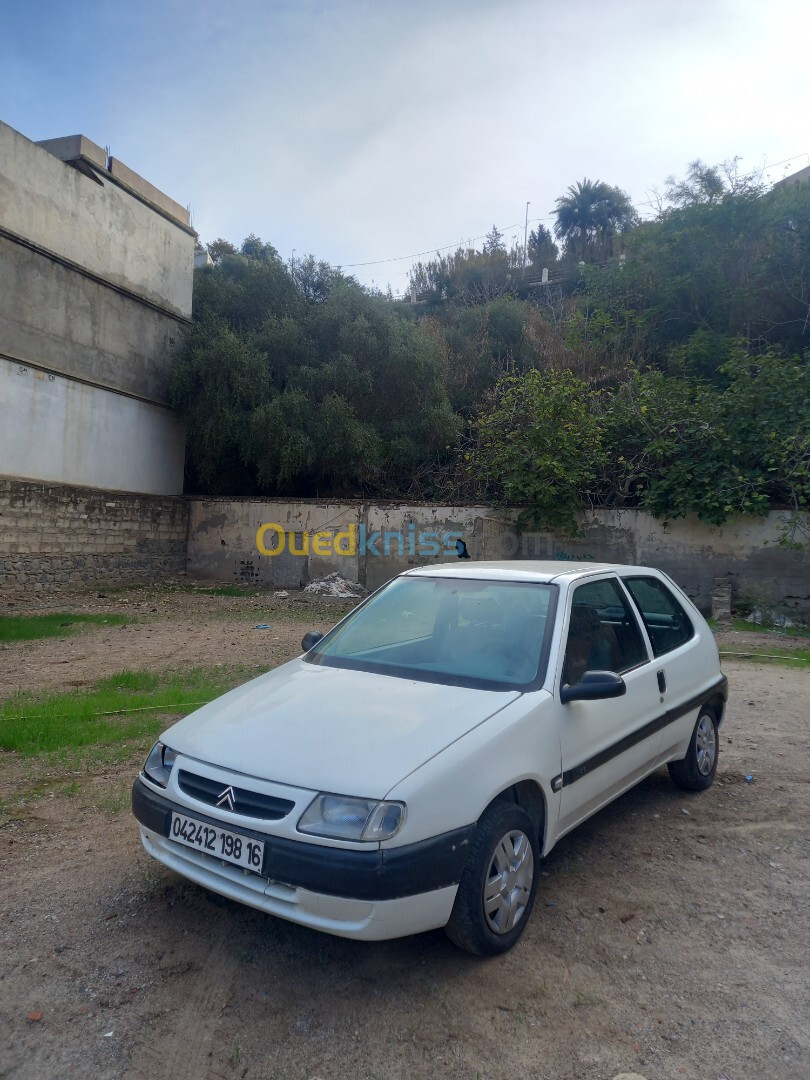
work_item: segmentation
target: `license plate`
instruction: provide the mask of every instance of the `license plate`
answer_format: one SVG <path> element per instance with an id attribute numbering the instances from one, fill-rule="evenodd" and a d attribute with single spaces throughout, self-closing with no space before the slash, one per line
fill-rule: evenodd
<path id="1" fill-rule="evenodd" d="M 169 836 L 173 841 L 206 853 L 213 857 L 258 873 L 262 870 L 265 843 L 207 824 L 174 812 L 171 821 Z"/>

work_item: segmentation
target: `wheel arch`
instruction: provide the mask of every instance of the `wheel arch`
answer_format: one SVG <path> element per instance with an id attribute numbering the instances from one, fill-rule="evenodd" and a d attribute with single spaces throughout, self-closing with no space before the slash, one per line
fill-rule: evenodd
<path id="1" fill-rule="evenodd" d="M 712 708 L 718 726 L 720 725 L 724 717 L 726 701 L 722 694 L 716 694 L 705 703 L 707 705 Z"/>
<path id="2" fill-rule="evenodd" d="M 530 779 L 525 779 L 514 783 L 500 792 L 483 810 L 482 814 L 496 803 L 503 802 L 515 804 L 523 808 L 529 815 L 535 827 L 539 846 L 541 852 L 545 851 L 546 833 L 548 817 L 545 795 L 540 784 Z"/>

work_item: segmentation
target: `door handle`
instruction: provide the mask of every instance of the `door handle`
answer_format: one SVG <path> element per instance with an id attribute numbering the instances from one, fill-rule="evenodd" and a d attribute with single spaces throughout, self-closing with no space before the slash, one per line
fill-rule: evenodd
<path id="1" fill-rule="evenodd" d="M 657 676 L 658 686 L 659 690 L 662 694 L 666 692 L 666 680 L 665 673 L 662 669 L 657 672 Z"/>

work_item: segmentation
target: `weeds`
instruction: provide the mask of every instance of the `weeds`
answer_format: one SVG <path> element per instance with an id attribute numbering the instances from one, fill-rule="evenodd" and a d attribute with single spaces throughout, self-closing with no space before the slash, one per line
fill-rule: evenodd
<path id="1" fill-rule="evenodd" d="M 762 587 L 755 589 L 749 588 L 747 592 L 736 597 L 732 604 L 733 615 L 741 617 L 745 629 L 758 628 L 764 630 L 773 630 L 784 633 L 793 633 L 800 636 L 810 632 L 810 624 L 807 612 L 797 607 L 788 605 Z"/>
<path id="2" fill-rule="evenodd" d="M 35 755 L 45 752 L 114 744 L 130 739 L 153 737 L 165 726 L 166 719 L 182 716 L 265 669 L 258 668 L 214 668 L 193 668 L 181 673 L 120 672 L 91 686 L 66 693 L 35 695 L 23 692 L 7 699 L 0 709 L 0 747 L 26 755 Z"/>
<path id="3" fill-rule="evenodd" d="M 604 1005 L 604 1000 L 598 997 L 577 991 L 575 995 L 574 1004 L 575 1007 L 582 1007 Z"/>
<path id="4" fill-rule="evenodd" d="M 706 621 L 712 630 L 720 632 L 726 632 L 730 629 L 741 632 L 756 633 L 765 633 L 778 637 L 786 637 L 799 638 L 810 637 L 810 629 L 802 626 L 787 627 L 780 625 L 768 625 L 756 622 L 752 622 L 745 618 L 733 617 L 730 623 L 721 624 L 711 618 Z"/>
<path id="5" fill-rule="evenodd" d="M 53 613 L 34 616 L 0 616 L 0 642 L 11 642 L 33 640 L 50 637 L 64 637 L 84 627 L 95 625 L 121 626 L 132 621 L 125 616 L 110 614 L 89 614 Z"/>
<path id="6" fill-rule="evenodd" d="M 195 587 L 190 590 L 195 593 L 213 596 L 236 597 L 253 597 L 261 595 L 258 590 L 236 586 L 221 586 L 219 587 L 201 588 Z"/>
<path id="7" fill-rule="evenodd" d="M 772 652 L 775 646 L 752 647 L 741 646 L 727 650 L 721 650 L 719 654 L 721 658 L 744 659 L 764 663 L 782 665 L 792 667 L 802 667 L 810 664 L 810 650 L 804 649 L 792 650 L 788 653 L 780 654 Z"/>
<path id="8" fill-rule="evenodd" d="M 105 792 L 92 799 L 96 808 L 111 816 L 116 816 L 130 806 L 131 792 L 131 786 L 128 782 L 117 785 L 111 790 Z"/>

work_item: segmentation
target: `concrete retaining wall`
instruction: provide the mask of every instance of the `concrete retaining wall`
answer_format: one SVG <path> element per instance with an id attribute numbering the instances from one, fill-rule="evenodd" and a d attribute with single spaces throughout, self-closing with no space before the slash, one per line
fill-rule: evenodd
<path id="1" fill-rule="evenodd" d="M 0 358 L 0 474 L 54 483 L 73 483 L 80 477 L 84 485 L 105 489 L 167 495 L 183 491 L 184 431 L 169 409 L 21 364 L 14 364 Z"/>
<path id="2" fill-rule="evenodd" d="M 194 238 L 188 227 L 153 210 L 110 176 L 99 173 L 94 180 L 0 121 L 0 223 L 15 234 L 149 300 L 187 318 L 191 313 Z"/>
<path id="3" fill-rule="evenodd" d="M 270 586 L 296 588 L 336 570 L 372 590 L 409 567 L 429 560 L 418 553 L 427 546 L 442 546 L 438 538 L 447 535 L 475 538 L 475 550 L 489 550 L 492 532 L 500 532 L 504 527 L 487 507 L 462 507 L 375 505 L 358 502 L 326 502 L 238 499 L 192 500 L 190 506 L 189 572 L 198 576 Z M 276 524 L 289 535 L 283 549 L 272 555 L 263 555 L 256 546 L 257 529 L 267 523 Z M 273 532 L 265 537 L 265 547 L 270 551 L 278 546 Z M 320 546 L 311 538 L 324 532 L 333 540 Z M 383 533 L 402 532 L 402 543 L 390 538 L 387 547 Z M 434 534 L 438 537 L 419 544 L 419 533 Z M 368 544 L 381 555 L 368 555 Z M 442 560 L 455 556 L 455 546 Z"/>
<path id="4" fill-rule="evenodd" d="M 106 286 L 0 236 L 0 352 L 24 362 L 34 362 L 61 373 L 133 394 L 168 405 L 168 379 L 184 326 L 173 317 L 111 291 Z"/>
<path id="5" fill-rule="evenodd" d="M 728 578 L 735 595 L 767 595 L 782 606 L 810 608 L 810 560 L 806 552 L 796 552 L 777 545 L 782 514 L 773 513 L 766 519 L 746 519 L 718 528 L 691 518 L 665 524 L 640 511 L 599 511 L 582 517 L 583 538 L 575 541 L 548 532 L 517 533 L 508 521 L 487 507 L 442 507 L 421 505 L 239 499 L 196 499 L 190 503 L 188 570 L 199 577 L 277 587 L 298 587 L 335 569 L 372 590 L 409 566 L 452 559 L 448 554 L 420 555 L 419 536 L 428 533 L 463 537 L 472 559 L 547 559 L 621 562 L 659 567 L 672 576 L 704 611 L 710 610 L 715 578 Z M 273 523 L 287 534 L 284 550 L 270 556 L 257 549 L 257 529 Z M 264 536 L 264 547 L 272 551 L 280 546 L 276 530 Z M 353 531 L 356 539 L 353 550 L 346 539 L 335 543 L 336 536 Z M 384 532 L 401 534 L 403 543 L 393 538 L 386 548 Z M 327 534 L 318 551 L 313 538 L 316 533 Z M 368 543 L 381 554 L 369 554 Z"/>
<path id="6" fill-rule="evenodd" d="M 733 596 L 769 597 L 779 605 L 810 610 L 810 551 L 795 551 L 779 545 L 781 528 L 788 514 L 773 512 L 763 519 L 748 518 L 738 519 L 719 527 L 706 524 L 693 516 L 665 523 L 640 510 L 601 510 L 583 517 L 584 538 L 579 541 L 550 537 L 546 534 L 526 534 L 521 543 L 520 557 L 537 557 L 536 551 L 549 551 L 566 558 L 587 556 L 599 561 L 612 561 L 658 567 L 670 575 L 704 611 L 710 611 L 715 579 L 724 578 L 731 584 Z"/>
<path id="7" fill-rule="evenodd" d="M 194 241 L 185 210 L 83 136 L 73 136 L 37 145 L 0 121 L 0 476 L 152 494 L 181 495 L 183 486 L 184 434 L 169 407 L 168 376 L 191 313 Z"/>
<path id="8" fill-rule="evenodd" d="M 29 483 L 0 478 L 0 594 L 25 594 L 56 591 L 85 584 L 108 585 L 159 580 L 185 570 L 188 502 L 182 498 L 159 498 Z"/>

